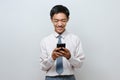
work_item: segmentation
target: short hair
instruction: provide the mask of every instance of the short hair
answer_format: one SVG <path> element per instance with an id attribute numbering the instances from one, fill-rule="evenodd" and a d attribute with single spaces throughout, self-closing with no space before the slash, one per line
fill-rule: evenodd
<path id="1" fill-rule="evenodd" d="M 62 5 L 56 5 L 51 9 L 50 14 L 51 19 L 53 19 L 51 18 L 55 15 L 53 14 L 64 13 L 68 19 L 70 14 L 70 13 L 67 7 L 66 7 Z"/>

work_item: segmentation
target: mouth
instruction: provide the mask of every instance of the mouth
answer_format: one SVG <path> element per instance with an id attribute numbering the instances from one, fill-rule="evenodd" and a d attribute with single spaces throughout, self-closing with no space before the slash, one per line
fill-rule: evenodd
<path id="1" fill-rule="evenodd" d="M 56 27 L 59 29 L 60 29 L 64 28 L 61 26 Z"/>
<path id="2" fill-rule="evenodd" d="M 64 31 L 64 27 L 62 26 L 58 26 L 57 25 L 56 30 L 58 33 L 62 33 Z"/>
<path id="3" fill-rule="evenodd" d="M 61 27 L 57 27 L 57 30 L 61 30 L 60 31 L 64 29 L 64 28 L 60 26 Z"/>

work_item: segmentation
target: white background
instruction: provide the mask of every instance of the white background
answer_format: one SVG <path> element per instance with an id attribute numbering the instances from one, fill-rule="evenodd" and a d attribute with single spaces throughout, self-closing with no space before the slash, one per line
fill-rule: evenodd
<path id="1" fill-rule="evenodd" d="M 49 12 L 52 7 L 57 4 L 62 4 L 68 7 L 71 13 L 70 16 L 70 20 L 67 27 L 68 30 L 76 34 L 81 38 L 83 45 L 84 50 L 86 57 L 85 63 L 79 71 L 75 71 L 75 73 L 77 80 L 120 80 L 120 26 L 120 0 L 0 0 L 0 80 L 44 80 L 44 75 L 45 73 L 40 71 L 39 58 L 40 55 L 39 50 L 39 44 L 41 39 L 49 34 L 53 32 L 54 29 L 51 23 L 50 19 Z"/>

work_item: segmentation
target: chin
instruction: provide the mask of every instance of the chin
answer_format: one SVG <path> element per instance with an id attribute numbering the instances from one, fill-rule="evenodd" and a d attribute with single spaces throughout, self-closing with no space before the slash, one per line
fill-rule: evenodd
<path id="1" fill-rule="evenodd" d="M 62 34 L 65 30 L 57 30 L 55 31 L 59 34 Z"/>
<path id="2" fill-rule="evenodd" d="M 65 31 L 58 31 L 59 34 L 61 34 Z"/>

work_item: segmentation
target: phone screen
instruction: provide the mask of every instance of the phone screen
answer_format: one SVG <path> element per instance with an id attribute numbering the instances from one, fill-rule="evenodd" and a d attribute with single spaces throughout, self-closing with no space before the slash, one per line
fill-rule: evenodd
<path id="1" fill-rule="evenodd" d="M 65 49 L 66 45 L 65 43 L 60 43 L 62 44 L 57 44 L 57 48 L 62 47 L 64 47 Z"/>

